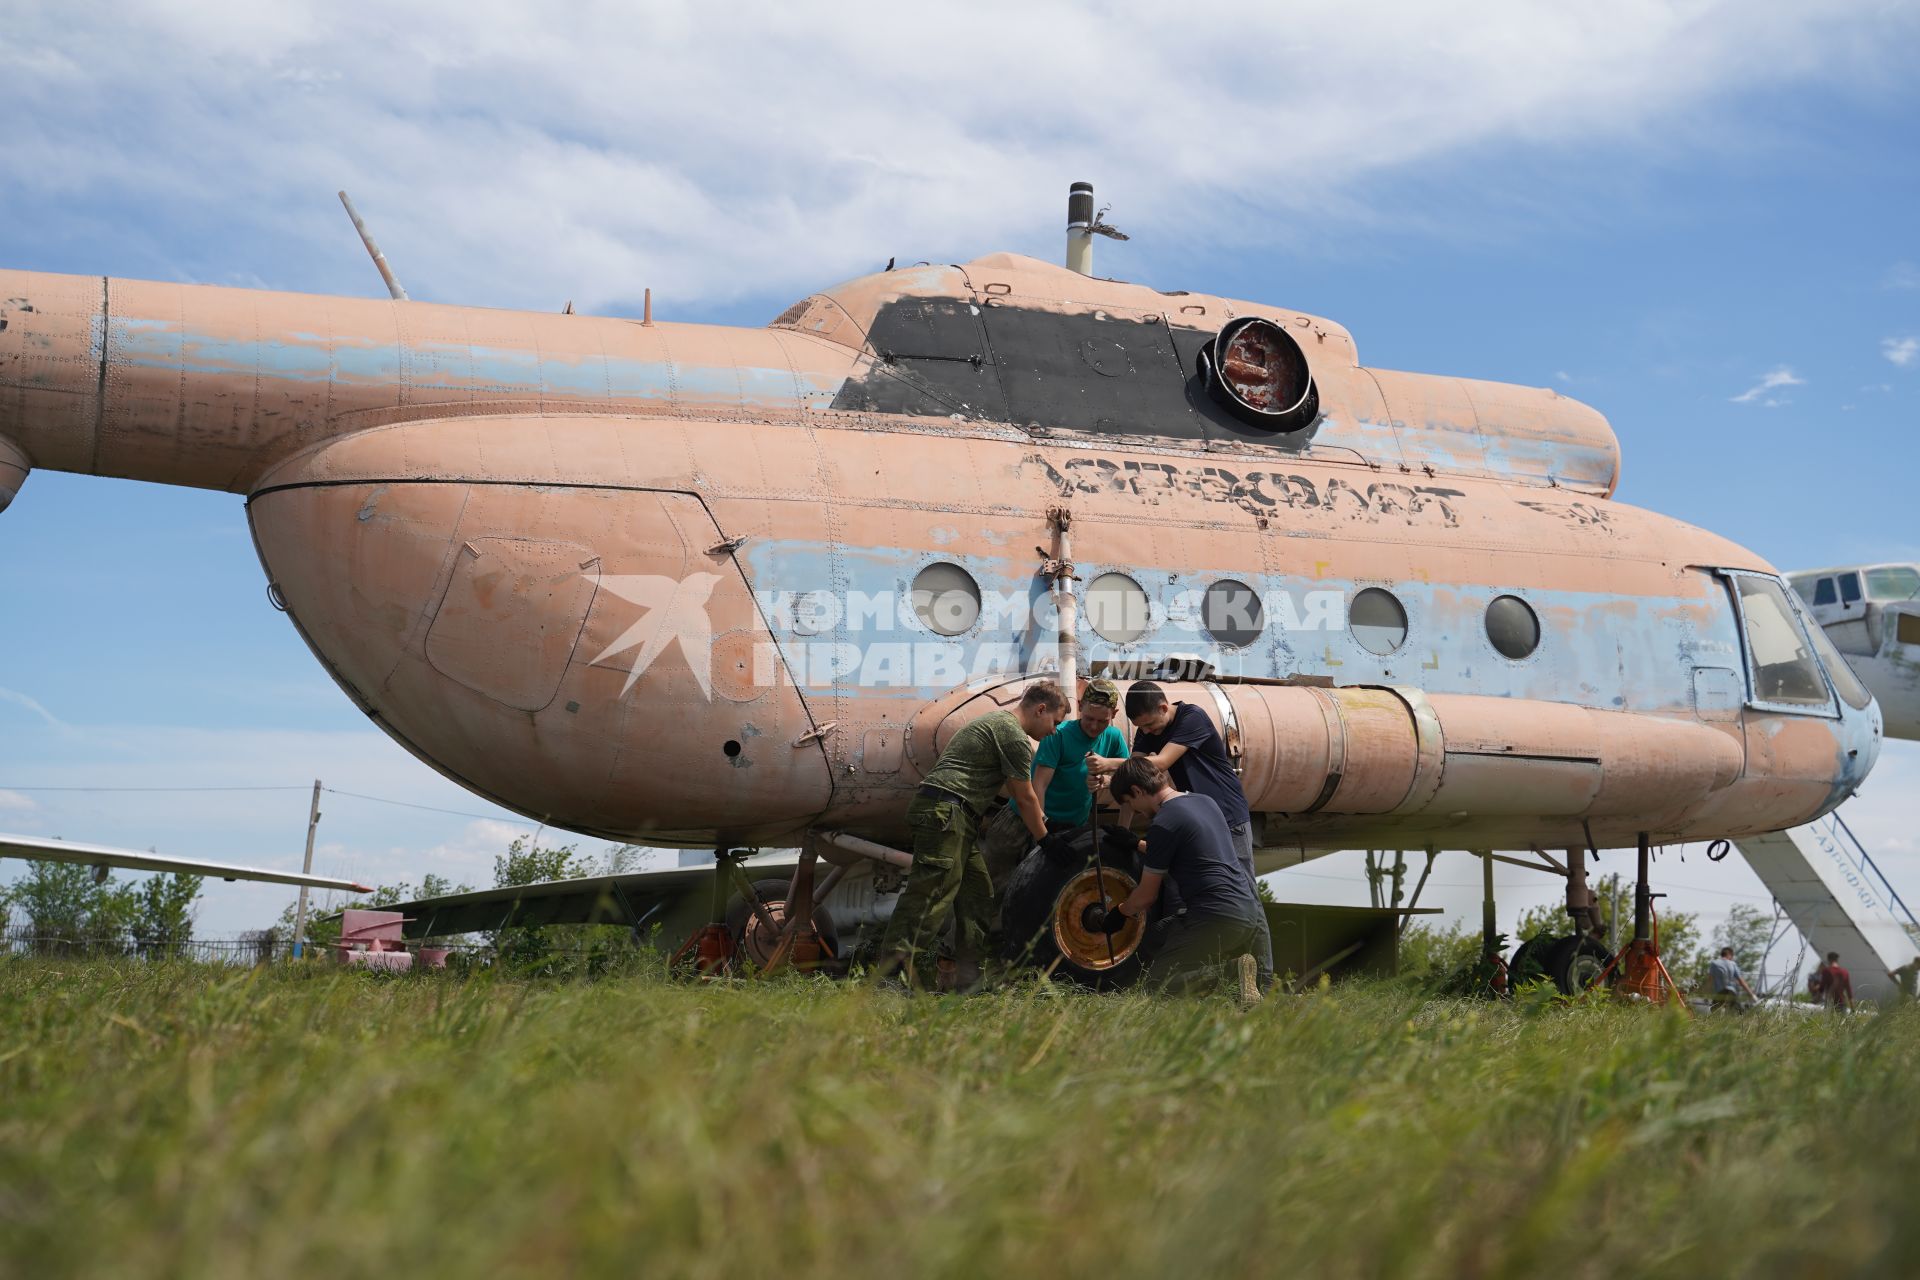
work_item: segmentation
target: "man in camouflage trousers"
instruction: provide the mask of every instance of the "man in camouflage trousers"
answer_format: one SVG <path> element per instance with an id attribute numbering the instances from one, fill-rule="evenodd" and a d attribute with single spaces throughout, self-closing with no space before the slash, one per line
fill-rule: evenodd
<path id="1" fill-rule="evenodd" d="M 1066 709 L 1065 695 L 1051 683 L 1030 686 L 1015 711 L 996 710 L 960 728 L 928 774 L 905 815 L 912 834 L 913 863 L 883 938 L 879 975 L 885 977 L 904 970 L 907 983 L 923 982 L 930 971 L 924 957 L 944 933 L 951 916 L 955 935 L 956 986 L 975 982 L 992 910 L 992 886 L 977 839 L 979 824 L 992 800 L 1004 787 L 1017 801 L 1028 832 L 1036 842 L 1048 837 L 1041 804 L 1032 782 L 1033 741 L 1050 735 Z"/>

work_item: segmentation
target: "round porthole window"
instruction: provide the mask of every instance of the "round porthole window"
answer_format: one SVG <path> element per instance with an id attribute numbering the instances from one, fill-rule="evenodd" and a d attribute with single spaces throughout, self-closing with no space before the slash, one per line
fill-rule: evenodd
<path id="1" fill-rule="evenodd" d="M 1202 624 L 1209 635 L 1220 644 L 1235 647 L 1245 647 L 1258 639 L 1263 629 L 1263 605 L 1257 593 L 1247 584 L 1234 580 L 1221 580 L 1206 588 L 1202 602 Z"/>
<path id="2" fill-rule="evenodd" d="M 952 563 L 935 563 L 921 570 L 912 582 L 911 599 L 914 613 L 921 623 L 936 633 L 947 636 L 960 635 L 973 627 L 979 616 L 981 599 L 977 583 L 965 569 Z"/>
<path id="3" fill-rule="evenodd" d="M 1488 637 L 1494 648 L 1505 657 L 1516 661 L 1528 657 L 1537 649 L 1540 638 L 1540 629 L 1537 617 L 1529 605 L 1518 596 L 1504 595 L 1494 599 L 1487 608 L 1485 622 Z"/>
<path id="4" fill-rule="evenodd" d="M 1088 624 L 1101 637 L 1115 644 L 1128 644 L 1140 638 L 1149 630 L 1151 613 L 1148 598 L 1139 584 L 1125 574 L 1109 572 L 1095 578 L 1086 586 L 1084 598 Z"/>
<path id="5" fill-rule="evenodd" d="M 1349 607 L 1348 624 L 1353 637 L 1363 648 L 1377 655 L 1388 655 L 1398 650 L 1406 640 L 1408 625 L 1406 612 L 1397 597 L 1384 589 L 1369 587 L 1358 592 Z"/>

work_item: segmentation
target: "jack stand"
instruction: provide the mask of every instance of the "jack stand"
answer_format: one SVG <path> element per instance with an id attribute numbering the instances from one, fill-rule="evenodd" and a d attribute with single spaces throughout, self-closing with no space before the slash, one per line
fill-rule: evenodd
<path id="1" fill-rule="evenodd" d="M 736 852 L 722 848 L 715 851 L 715 865 L 709 922 L 694 933 L 673 956 L 669 966 L 676 971 L 690 966 L 700 978 L 713 978 L 729 971 L 736 956 L 736 943 L 726 921 L 726 911 L 730 881 L 738 873 Z"/>
<path id="2" fill-rule="evenodd" d="M 1620 975 L 1615 987 L 1616 994 L 1628 998 L 1638 997 L 1654 1004 L 1665 1003 L 1670 999 L 1684 1010 L 1687 1005 L 1659 955 L 1657 925 L 1653 908 L 1653 895 L 1649 882 L 1651 852 L 1649 834 L 1641 833 L 1639 837 L 1635 908 L 1634 937 L 1608 966 L 1608 974 L 1617 968 Z M 1601 982 L 1606 981 L 1607 973 L 1602 973 Z"/>

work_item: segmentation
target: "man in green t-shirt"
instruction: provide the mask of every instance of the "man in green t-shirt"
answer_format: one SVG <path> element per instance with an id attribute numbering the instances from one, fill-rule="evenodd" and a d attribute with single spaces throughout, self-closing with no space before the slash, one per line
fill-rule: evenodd
<path id="1" fill-rule="evenodd" d="M 923 781 L 905 816 L 912 833 L 913 864 L 884 934 L 879 972 L 884 977 L 905 968 L 909 984 L 931 971 L 915 962 L 941 937 L 951 914 L 955 930 L 954 955 L 959 981 L 969 982 L 983 949 L 992 909 L 992 884 L 975 835 L 988 806 L 1004 786 L 1023 807 L 1027 830 L 1036 842 L 1047 837 L 1039 797 L 1032 782 L 1033 740 L 1048 736 L 1067 707 L 1064 695 L 1052 683 L 1030 685 L 1015 711 L 992 711 L 958 730 Z"/>
<path id="2" fill-rule="evenodd" d="M 1082 696 L 1079 717 L 1061 723 L 1051 734 L 1043 738 L 1035 756 L 1032 778 L 1036 791 L 1042 794 L 1043 815 L 1049 832 L 1060 833 L 1086 825 L 1094 800 L 1088 784 L 1087 753 L 1109 758 L 1125 758 L 1129 752 L 1125 736 L 1114 724 L 1121 698 L 1117 685 L 1108 679 L 1091 680 Z M 1012 803 L 990 816 L 980 839 L 990 878 L 997 891 L 1033 845 L 1022 813 Z"/>
<path id="3" fill-rule="evenodd" d="M 1050 830 L 1084 826 L 1090 815 L 1094 798 L 1088 784 L 1088 756 L 1123 759 L 1129 754 L 1125 734 L 1114 725 L 1120 698 L 1118 687 L 1108 679 L 1091 681 L 1082 699 L 1079 717 L 1064 722 L 1042 742 L 1035 756 L 1033 779 L 1036 790 L 1042 793 L 1044 814 Z"/>

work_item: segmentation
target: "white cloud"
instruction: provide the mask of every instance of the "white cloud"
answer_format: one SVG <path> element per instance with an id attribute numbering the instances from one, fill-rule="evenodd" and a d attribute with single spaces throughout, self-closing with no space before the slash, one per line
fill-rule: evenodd
<path id="1" fill-rule="evenodd" d="M 416 297 L 513 305 L 630 303 L 650 284 L 665 315 L 691 300 L 795 293 L 900 257 L 954 260 L 1003 247 L 1056 255 L 1067 181 L 1091 177 L 1136 241 L 1102 259 L 1139 278 L 1201 233 L 1248 246 L 1328 219 L 1418 218 L 1398 205 L 1365 206 L 1361 183 L 1413 164 L 1505 144 L 1547 148 L 1573 141 L 1629 141 L 1644 154 L 1682 118 L 1689 147 L 1745 127 L 1710 109 L 1733 95 L 1808 80 L 1839 81 L 1894 63 L 1917 19 L 1866 0 L 1811 7 L 1782 0 L 1633 0 L 1598 8 L 1492 0 L 1469 11 L 1405 0 L 1369 8 L 1261 6 L 1217 13 L 1149 4 L 914 6 L 859 0 L 833 6 L 583 3 L 554 14 L 507 0 L 429 0 L 412 4 L 203 1 L 27 9 L 8 20 L 9 125 L 0 138 L 0 189 L 135 210 L 143 220 L 226 218 L 276 256 L 242 262 L 237 245 L 179 265 L 181 274 L 260 270 L 283 282 L 374 292 L 377 284 L 331 194 L 348 187 Z"/>
<path id="2" fill-rule="evenodd" d="M 1905 367 L 1912 365 L 1920 356 L 1920 339 L 1913 336 L 1883 339 L 1881 346 L 1882 352 L 1886 359 L 1898 366 Z"/>
<path id="3" fill-rule="evenodd" d="M 1805 380 L 1797 376 L 1787 367 L 1783 365 L 1765 373 L 1754 386 L 1743 392 L 1730 398 L 1733 403 L 1758 403 L 1765 407 L 1776 407 L 1785 402 L 1782 398 L 1773 397 L 1769 393 L 1781 388 L 1805 385 Z"/>
<path id="4" fill-rule="evenodd" d="M 480 819 L 468 823 L 454 839 L 435 844 L 423 852 L 419 874 L 433 873 L 478 887 L 491 883 L 494 859 L 505 854 L 514 840 L 532 836 L 536 831 L 529 826 L 493 819 Z M 551 840 L 542 843 L 567 843 L 575 839 L 562 832 L 554 832 Z"/>
<path id="5" fill-rule="evenodd" d="M 1911 290 L 1920 289 L 1920 267 L 1909 261 L 1902 261 L 1891 267 L 1883 280 L 1883 287 L 1892 290 Z"/>
<path id="6" fill-rule="evenodd" d="M 65 731 L 67 726 L 36 700 L 27 695 L 10 689 L 0 688 L 0 702 L 8 703 L 20 707 L 44 721 L 46 725 L 56 730 Z"/>
<path id="7" fill-rule="evenodd" d="M 17 791 L 0 789 L 0 815 L 11 815 L 15 816 L 34 813 L 39 806 L 29 797 Z"/>

